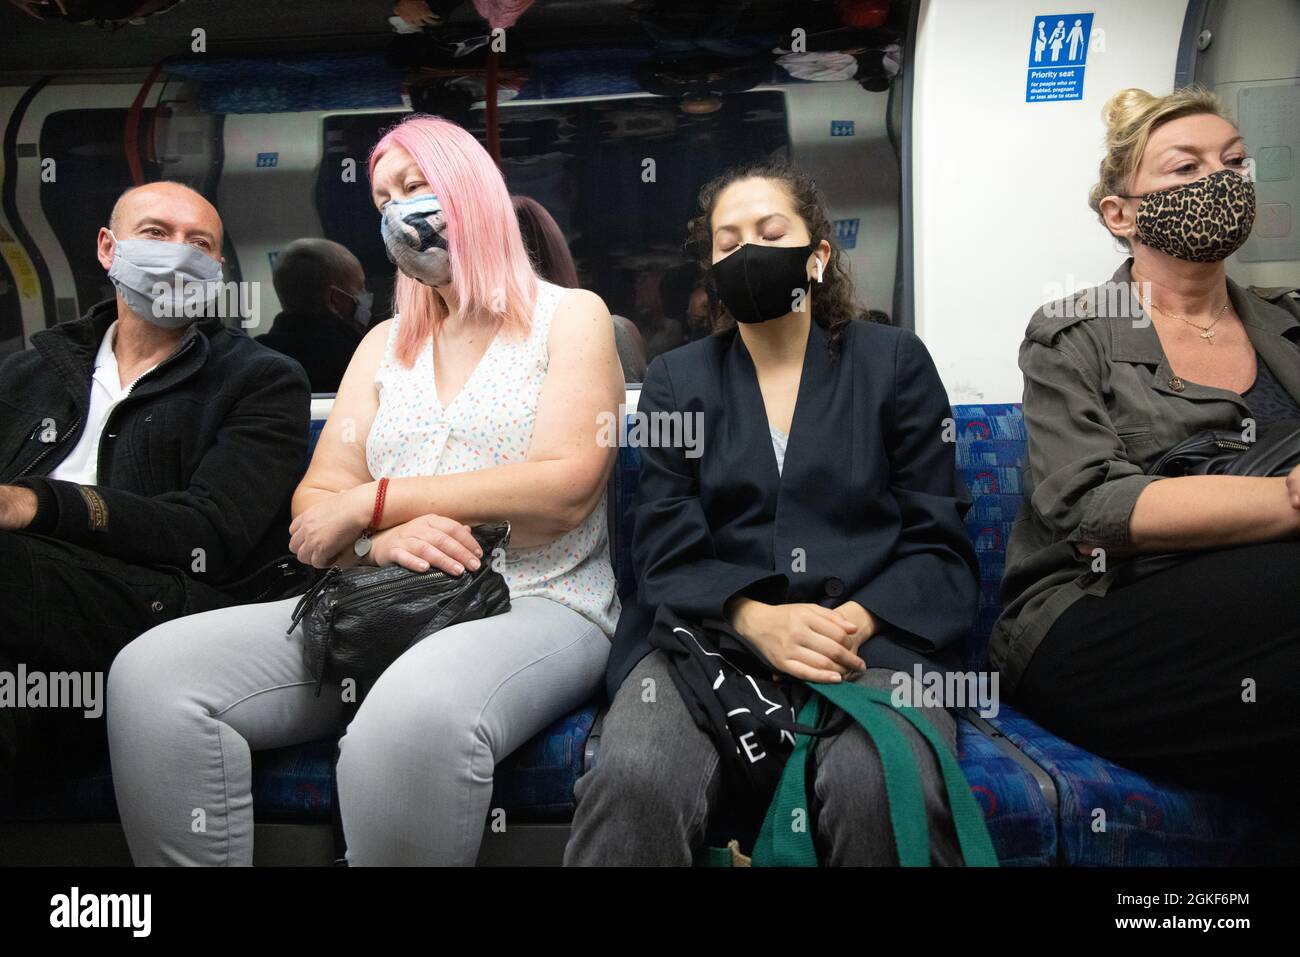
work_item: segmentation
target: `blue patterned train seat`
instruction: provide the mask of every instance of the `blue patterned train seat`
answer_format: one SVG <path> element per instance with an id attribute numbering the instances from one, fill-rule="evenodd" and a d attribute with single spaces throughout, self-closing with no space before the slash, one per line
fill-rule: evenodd
<path id="1" fill-rule="evenodd" d="M 1296 825 L 1268 817 L 1223 796 L 1161 782 L 1115 764 L 1059 738 L 1005 702 L 991 724 L 1050 776 L 1056 790 L 1060 863 L 1068 865 L 1124 866 L 1229 864 L 1267 859 L 1288 843 L 1294 848 Z M 981 576 L 978 621 L 965 650 L 968 662 L 979 668 L 986 667 L 989 633 L 1000 612 L 999 587 L 1004 568 L 1005 547 L 1022 500 L 1021 472 L 1025 455 L 1025 429 L 1019 404 L 953 407 L 957 436 L 957 466 L 974 500 L 965 524 L 977 551 Z"/>
<path id="2" fill-rule="evenodd" d="M 1053 735 L 1006 702 L 985 728 L 964 714 L 958 722 L 958 758 L 984 814 L 1001 862 L 1008 865 L 1198 865 L 1267 860 L 1294 847 L 1296 825 L 1266 817 L 1219 795 L 1180 788 L 1122 768 Z M 1022 500 L 1021 476 L 1025 447 L 1024 424 L 1018 405 L 954 406 L 957 467 L 974 500 L 965 523 L 978 555 L 981 580 L 978 619 L 964 649 L 970 668 L 985 668 L 989 632 L 1000 610 L 998 591 L 1004 567 L 1005 547 Z M 573 811 L 573 784 L 584 768 L 584 751 L 596 717 L 596 701 L 557 722 L 508 757 L 497 770 L 492 804 L 520 822 L 565 821 Z M 331 819 L 330 775 L 333 741 L 318 742 L 254 754 L 254 809 L 260 822 L 320 823 Z M 117 815 L 107 757 L 91 771 L 75 777 L 35 778 L 21 783 L 15 819 L 44 821 L 113 821 Z M 627 598 L 636 587 L 630 559 L 631 507 L 638 476 L 638 450 L 622 448 L 611 483 L 611 549 L 620 595 Z M 323 419 L 312 422 L 312 445 L 318 439 Z"/>

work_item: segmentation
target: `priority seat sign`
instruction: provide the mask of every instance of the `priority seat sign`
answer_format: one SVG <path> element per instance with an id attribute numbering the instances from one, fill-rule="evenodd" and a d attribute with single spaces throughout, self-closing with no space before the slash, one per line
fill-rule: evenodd
<path id="1" fill-rule="evenodd" d="M 1039 15 L 1035 17 L 1031 27 L 1026 92 L 1026 102 L 1050 102 L 1082 99 L 1084 78 L 1093 17 L 1092 13 Z"/>

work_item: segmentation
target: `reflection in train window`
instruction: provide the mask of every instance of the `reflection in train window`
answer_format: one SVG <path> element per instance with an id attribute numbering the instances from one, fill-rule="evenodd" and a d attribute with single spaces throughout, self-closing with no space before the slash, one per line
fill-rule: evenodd
<path id="1" fill-rule="evenodd" d="M 61 246 L 75 282 L 76 308 L 59 315 L 59 321 L 75 318 L 95 303 L 112 296 L 114 291 L 96 257 L 95 232 L 100 225 L 106 225 L 115 200 L 133 182 L 123 145 L 123 131 L 128 109 L 69 109 L 49 114 L 41 130 L 40 156 L 55 161 L 54 177 L 42 181 L 41 205 L 53 234 Z M 147 163 L 146 176 L 151 179 L 161 178 L 159 163 Z M 77 183 L 76 190 L 61 187 L 61 183 Z"/>
<path id="2" fill-rule="evenodd" d="M 709 332 L 709 300 L 702 270 L 682 249 L 700 186 L 730 166 L 765 157 L 792 159 L 812 173 L 828 199 L 836 243 L 848 262 L 861 304 L 889 315 L 894 312 L 900 205 L 899 141 L 901 48 L 909 4 L 881 5 L 879 22 L 848 26 L 835 15 L 773 2 L 744 22 L 718 24 L 714 15 L 667 7 L 654 12 L 601 11 L 602 39 L 583 46 L 565 26 L 565 10 L 538 5 L 510 34 L 513 46 L 500 57 L 496 119 L 485 110 L 488 55 L 469 10 L 438 35 L 395 37 L 355 30 L 323 52 L 295 36 L 280 37 L 274 59 L 232 41 L 227 56 L 193 56 L 179 50 L 152 76 L 127 45 L 78 51 L 83 61 L 119 71 L 106 79 L 68 65 L 25 105 L 24 129 L 39 131 L 38 146 L 18 155 L 14 170 L 19 200 L 38 193 L 40 210 L 25 213 L 5 258 L 12 279 L 0 288 L 0 347 L 20 347 L 40 327 L 78 315 L 112 291 L 95 257 L 94 238 L 118 195 L 134 181 L 174 179 L 196 188 L 217 206 L 225 224 L 224 275 L 256 290 L 244 326 L 252 336 L 266 333 L 283 308 L 272 283 L 277 256 L 296 239 L 319 236 L 340 243 L 358 258 L 373 297 L 372 323 L 390 316 L 394 269 L 383 251 L 365 161 L 382 132 L 413 110 L 446 115 L 498 150 L 509 191 L 539 202 L 559 226 L 574 260 L 579 283 L 636 326 L 649 357 Z M 208 30 L 242 36 L 243 20 L 214 12 Z M 39 162 L 54 158 L 60 184 L 41 182 Z M 807 28 L 806 52 L 790 52 L 791 27 Z M 24 275 L 38 291 L 21 297 Z"/>
<path id="3" fill-rule="evenodd" d="M 687 308 L 685 298 L 673 307 L 659 301 L 659 277 L 683 265 L 682 244 L 700 187 L 727 166 L 766 155 L 787 153 L 788 141 L 784 97 L 776 91 L 746 93 L 729 98 L 717 112 L 694 116 L 679 112 L 673 101 L 657 97 L 557 104 L 520 104 L 501 111 L 502 169 L 511 193 L 532 197 L 550 212 L 565 235 L 583 286 L 599 292 L 612 312 L 633 318 L 647 340 L 653 340 L 665 315 L 680 320 Z M 326 236 L 347 246 L 358 256 L 377 295 L 377 314 L 381 316 L 391 291 L 392 266 L 385 257 L 366 180 L 344 181 L 339 172 L 347 158 L 355 158 L 362 169 L 369 147 L 400 117 L 386 113 L 336 115 L 325 118 L 325 150 L 317 188 L 320 217 Z M 482 113 L 468 128 L 482 138 Z"/>
<path id="4" fill-rule="evenodd" d="M 0 256 L 0 358 L 24 348 L 23 333 L 18 304 L 19 291 L 12 272 L 4 258 Z M 11 245 L 11 238 L 3 232 L 3 227 L 0 227 L 0 242 Z"/>

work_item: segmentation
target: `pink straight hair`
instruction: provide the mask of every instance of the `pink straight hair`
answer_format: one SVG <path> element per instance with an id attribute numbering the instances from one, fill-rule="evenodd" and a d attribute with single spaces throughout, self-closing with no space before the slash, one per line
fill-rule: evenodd
<path id="1" fill-rule="evenodd" d="M 417 114 L 396 125 L 381 138 L 370 155 L 369 170 L 372 181 L 376 164 L 391 148 L 402 147 L 412 158 L 445 211 L 452 280 L 464 317 L 490 326 L 500 322 L 502 331 L 527 335 L 538 288 L 504 179 L 488 153 L 468 131 L 444 118 Z M 442 299 L 433 289 L 398 271 L 394 297 L 395 313 L 403 317 L 395 348 L 398 360 L 411 368 L 426 339 L 439 331 L 448 314 Z"/>

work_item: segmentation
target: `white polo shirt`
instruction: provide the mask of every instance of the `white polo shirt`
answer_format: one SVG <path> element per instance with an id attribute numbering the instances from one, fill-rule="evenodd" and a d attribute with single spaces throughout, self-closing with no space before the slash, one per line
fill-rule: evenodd
<path id="1" fill-rule="evenodd" d="M 51 471 L 49 478 L 70 481 L 85 485 L 97 484 L 97 458 L 104 427 L 111 412 L 128 393 L 140 376 L 124 387 L 121 383 L 119 369 L 113 348 L 118 321 L 114 320 L 107 329 L 95 358 L 92 376 L 88 417 L 82 426 L 77 443 L 68 456 Z M 148 374 L 156 365 L 140 374 Z"/>

